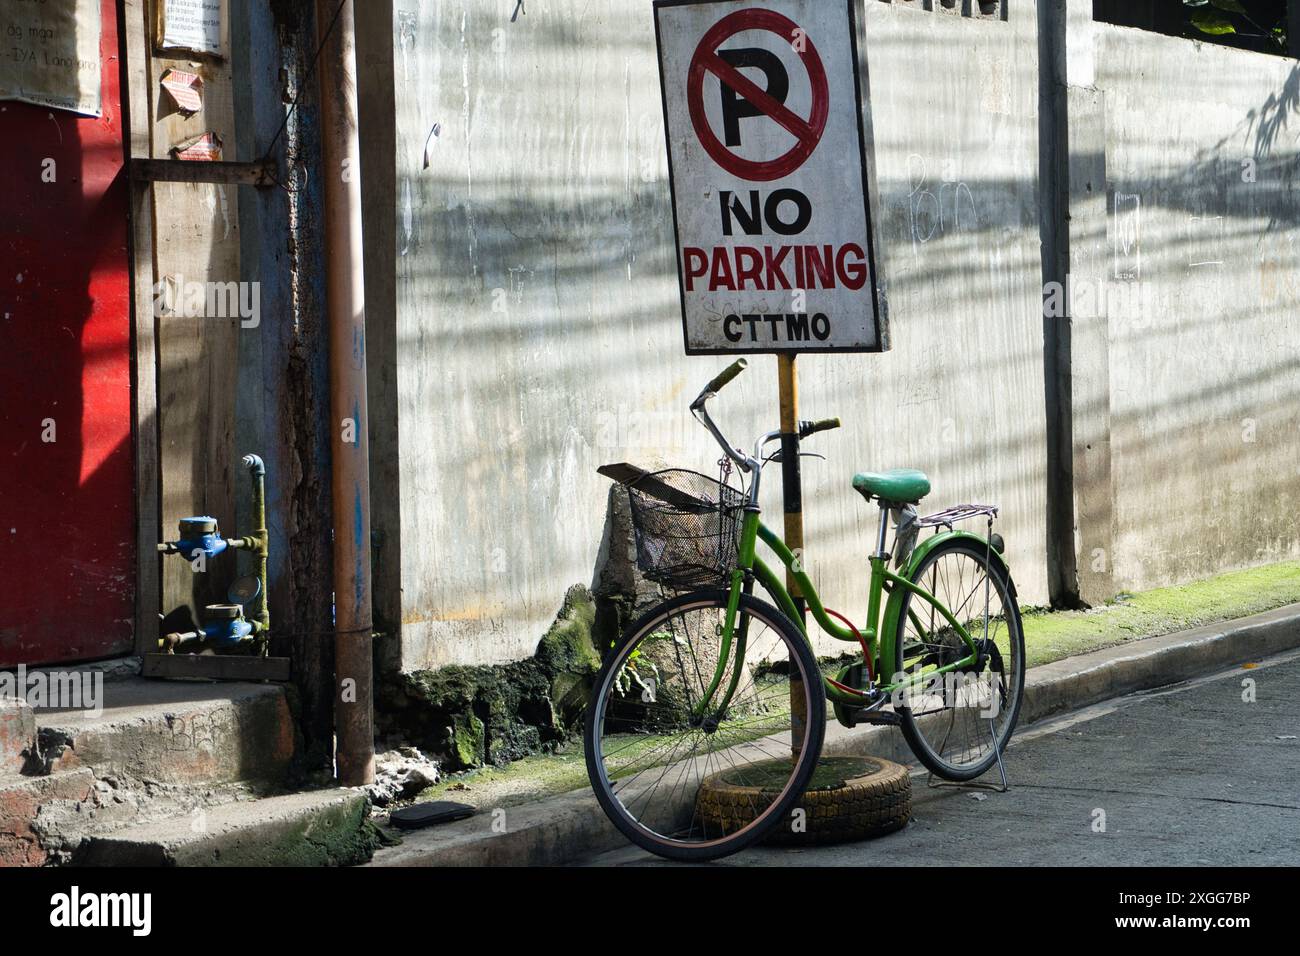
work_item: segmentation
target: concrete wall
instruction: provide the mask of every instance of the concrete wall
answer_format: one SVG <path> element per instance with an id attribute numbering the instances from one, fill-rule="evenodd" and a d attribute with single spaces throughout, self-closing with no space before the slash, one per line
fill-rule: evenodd
<path id="1" fill-rule="evenodd" d="M 726 360 L 683 357 L 651 4 L 621 0 L 533 0 L 524 6 L 441 0 L 393 0 L 392 11 L 396 156 L 394 181 L 396 293 L 392 316 L 369 309 L 369 324 L 392 322 L 398 433 L 371 447 L 378 467 L 397 461 L 398 487 L 375 489 L 376 527 L 388 521 L 378 560 L 400 562 L 399 593 L 376 594 L 377 607 L 392 607 L 390 659 L 407 669 L 459 662 L 499 662 L 530 654 L 570 584 L 593 579 L 605 518 L 609 484 L 594 471 L 604 461 L 668 462 L 711 472 L 719 452 L 686 412 L 686 402 Z M 865 21 L 883 216 L 884 274 L 890 286 L 893 351 L 880 356 L 811 356 L 799 361 L 804 416 L 841 415 L 847 427 L 809 443 L 830 460 L 805 464 L 809 565 L 828 604 L 851 614 L 864 612 L 863 561 L 876 515 L 848 486 L 854 470 L 909 465 L 932 473 L 932 507 L 971 500 L 1001 503 L 1010 557 L 1025 603 L 1044 602 L 1044 385 L 1037 206 L 1037 59 L 1035 9 L 1027 2 L 1011 4 L 1009 19 L 984 21 L 867 0 Z M 719 419 L 738 442 L 776 425 L 775 359 L 760 357 L 718 404 Z M 769 473 L 768 515 L 779 526 L 779 477 Z M 362 168 L 384 179 L 382 152 L 370 146 Z"/>
<path id="2" fill-rule="evenodd" d="M 1104 224 L 1109 276 L 1140 296 L 1140 307 L 1109 307 L 1109 417 L 1114 517 L 1113 567 L 1116 587 L 1130 590 L 1186 581 L 1226 569 L 1295 557 L 1300 551 L 1295 529 L 1300 445 L 1295 413 L 1300 404 L 1300 280 L 1296 272 L 1300 198 L 1295 191 L 1300 69 L 1295 61 L 1097 23 L 1095 37 L 1096 86 L 1104 98 L 1107 216 L 1092 225 Z M 1080 560 L 1094 559 L 1086 545 Z"/>

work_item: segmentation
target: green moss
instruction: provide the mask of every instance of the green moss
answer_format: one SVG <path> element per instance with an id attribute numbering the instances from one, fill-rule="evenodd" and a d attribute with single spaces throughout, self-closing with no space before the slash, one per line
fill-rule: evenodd
<path id="1" fill-rule="evenodd" d="M 484 758 L 485 748 L 484 723 L 472 714 L 455 715 L 452 726 L 452 747 L 458 763 L 465 766 L 475 766 L 481 764 Z"/>
<path id="2" fill-rule="evenodd" d="M 457 770 L 482 766 L 485 762 L 500 765 L 532 754 L 557 749 L 580 724 L 589 698 L 591 682 L 601 663 L 595 637 L 596 607 L 587 589 L 577 585 L 568 592 L 560 612 L 531 659 L 498 666 L 452 666 L 402 675 L 387 682 L 379 698 L 380 731 L 398 734 L 440 757 L 447 769 Z"/>
<path id="3" fill-rule="evenodd" d="M 1029 667 L 1142 638 L 1157 636 L 1202 625 L 1244 617 L 1300 601 L 1300 562 L 1284 562 L 1221 575 L 1189 584 L 1122 596 L 1114 602 L 1084 611 L 1051 612 L 1031 609 L 1024 612 L 1027 659 Z"/>
<path id="4" fill-rule="evenodd" d="M 492 766 L 451 774 L 420 794 L 418 800 L 446 799 L 469 803 L 479 807 L 504 807 L 529 802 L 546 796 L 570 792 L 588 786 L 587 770 L 580 743 L 572 739 L 551 753 L 531 755 L 502 766 Z"/>
<path id="5" fill-rule="evenodd" d="M 541 641 L 535 654 L 535 659 L 540 666 L 555 673 L 593 673 L 600 667 L 601 659 L 593 641 L 593 631 L 596 615 L 595 603 L 584 587 L 569 590 L 559 617 Z"/>

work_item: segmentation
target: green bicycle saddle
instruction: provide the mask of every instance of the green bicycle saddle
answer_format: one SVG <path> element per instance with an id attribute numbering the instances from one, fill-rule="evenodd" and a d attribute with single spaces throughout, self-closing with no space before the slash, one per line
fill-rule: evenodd
<path id="1" fill-rule="evenodd" d="M 923 472 L 913 469 L 894 469 L 880 472 L 867 472 L 856 474 L 853 479 L 853 487 L 870 501 L 874 497 L 886 502 L 905 503 L 918 503 L 931 489 L 930 481 Z"/>

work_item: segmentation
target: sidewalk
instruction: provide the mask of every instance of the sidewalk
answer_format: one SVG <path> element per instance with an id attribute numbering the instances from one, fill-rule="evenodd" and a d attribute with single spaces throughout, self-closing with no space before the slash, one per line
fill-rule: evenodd
<path id="1" fill-rule="evenodd" d="M 1300 647 L 1300 604 L 1290 604 L 1268 612 L 1155 637 L 1128 640 L 1118 645 L 1029 668 L 1019 728 L 1052 716 L 1137 691 L 1174 684 Z M 537 758 L 557 765 L 548 770 L 574 787 L 569 793 L 514 804 L 509 797 L 480 804 L 477 817 L 405 835 L 402 844 L 377 851 L 369 866 L 534 865 L 557 864 L 617 847 L 627 842 L 608 822 L 587 786 L 580 756 Z M 908 764 L 915 763 L 898 730 L 890 727 L 843 728 L 832 721 L 828 727 L 824 754 L 872 754 Z M 458 799 L 454 788 L 439 794 L 439 798 Z"/>

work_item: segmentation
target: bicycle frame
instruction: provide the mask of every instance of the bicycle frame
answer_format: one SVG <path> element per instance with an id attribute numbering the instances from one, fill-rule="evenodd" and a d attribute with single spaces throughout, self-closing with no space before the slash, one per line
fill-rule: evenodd
<path id="1" fill-rule="evenodd" d="M 740 535 L 738 565 L 732 575 L 718 663 L 712 680 L 699 705 L 702 711 L 713 708 L 713 699 L 723 678 L 735 639 L 736 666 L 717 709 L 726 709 L 738 685 L 746 647 L 745 627 L 735 631 L 740 597 L 755 579 L 766 590 L 781 611 L 794 621 L 811 644 L 807 623 L 779 576 L 756 553 L 760 539 L 789 571 L 814 621 L 824 633 L 837 640 L 858 644 L 859 633 L 873 659 L 870 663 L 874 690 L 885 695 L 912 688 L 941 675 L 968 667 L 977 661 L 978 652 L 975 639 L 946 606 L 924 588 L 888 569 L 888 556 L 881 550 L 869 556 L 870 570 L 867 623 L 855 632 L 831 620 L 814 586 L 785 542 L 762 522 L 756 504 L 747 508 Z M 897 624 L 905 595 L 911 593 L 935 609 L 966 645 L 969 654 L 959 660 L 930 670 L 886 682 L 882 676 L 895 660 Z M 950 531 L 927 538 L 912 555 L 903 574 L 911 572 L 932 548 L 953 537 L 968 537 L 983 544 L 983 540 L 965 531 Z M 862 706 L 863 697 L 845 692 L 823 677 L 825 697 L 830 701 L 852 706 Z M 881 625 L 882 596 L 888 589 L 889 595 Z M 908 613 L 918 628 L 922 627 L 913 610 Z"/>
<path id="2" fill-rule="evenodd" d="M 726 710 L 739 683 L 748 638 L 744 627 L 735 632 L 740 599 L 756 579 L 811 644 L 807 622 L 779 577 L 755 553 L 760 539 L 787 568 L 818 627 L 833 639 L 856 643 L 861 633 L 872 674 L 872 695 L 850 693 L 823 676 L 825 697 L 834 702 L 855 707 L 881 700 L 880 695 L 908 689 L 977 663 L 979 655 L 975 639 L 939 599 L 908 579 L 931 549 L 954 537 L 969 537 L 980 543 L 993 560 L 1002 561 L 1001 556 L 982 539 L 962 530 L 933 535 L 915 548 L 900 576 L 890 571 L 885 550 L 888 510 L 883 503 L 877 550 L 869 556 L 870 570 L 867 625 L 855 632 L 832 621 L 815 588 L 786 543 L 760 521 L 759 492 L 764 462 L 763 447 L 783 434 L 779 431 L 771 431 L 757 439 L 751 456 L 731 446 L 708 412 L 706 403 L 747 366 L 742 358 L 709 382 L 689 407 L 693 415 L 707 428 L 729 460 L 751 477 L 738 546 L 738 565 L 732 573 L 718 661 L 710 683 L 696 709 L 701 714 L 712 708 L 735 642 L 737 662 L 717 710 Z M 897 624 L 906 595 L 915 595 L 936 610 L 967 646 L 967 656 L 929 671 L 886 682 L 882 676 L 895 659 Z M 838 419 L 800 423 L 800 437 L 840 425 Z M 882 594 L 890 592 L 881 624 Z M 908 613 L 919 630 L 924 631 L 913 610 Z"/>

